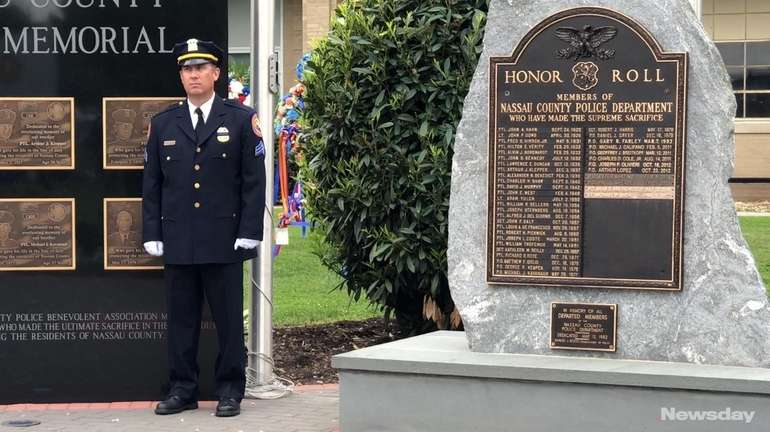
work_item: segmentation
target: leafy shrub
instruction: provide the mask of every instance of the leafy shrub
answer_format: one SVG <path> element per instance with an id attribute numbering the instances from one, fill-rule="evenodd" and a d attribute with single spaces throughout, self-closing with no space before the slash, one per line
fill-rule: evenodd
<path id="1" fill-rule="evenodd" d="M 435 328 L 459 328 L 462 323 L 449 294 L 447 278 L 447 228 L 453 139 L 462 113 L 462 107 L 480 52 L 489 0 L 348 0 L 338 7 L 328 37 L 317 42 L 304 80 L 307 86 L 305 130 L 308 134 L 302 168 L 308 207 L 314 220 L 325 229 L 326 245 L 321 257 L 324 264 L 344 277 L 342 285 L 356 301 L 362 296 L 382 306 L 388 316 L 394 311 L 403 332 L 416 333 Z"/>
<path id="2" fill-rule="evenodd" d="M 238 81 L 245 86 L 249 88 L 250 72 L 250 66 L 247 62 L 243 62 L 230 58 L 228 66 L 228 71 L 229 77 Z"/>

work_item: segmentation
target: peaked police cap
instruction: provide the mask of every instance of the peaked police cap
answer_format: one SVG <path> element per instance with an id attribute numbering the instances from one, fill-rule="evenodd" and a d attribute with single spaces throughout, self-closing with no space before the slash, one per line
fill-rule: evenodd
<path id="1" fill-rule="evenodd" d="M 174 57 L 176 57 L 178 66 L 185 66 L 209 63 L 220 66 L 224 56 L 224 51 L 211 41 L 203 41 L 196 39 L 190 39 L 186 41 L 179 43 L 174 46 L 173 53 Z"/>

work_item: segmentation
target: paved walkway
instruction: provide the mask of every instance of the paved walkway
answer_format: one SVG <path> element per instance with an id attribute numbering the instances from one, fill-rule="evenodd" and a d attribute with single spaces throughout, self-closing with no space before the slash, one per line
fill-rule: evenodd
<path id="1" fill-rule="evenodd" d="M 293 394 L 277 400 L 263 400 L 245 399 L 242 404 L 242 415 L 231 418 L 218 418 L 214 416 L 215 402 L 202 402 L 199 409 L 169 416 L 158 416 L 153 413 L 154 402 L 144 402 L 93 404 L 15 405 L 0 405 L 0 424 L 10 420 L 40 420 L 40 425 L 24 428 L 0 426 L 0 432 L 24 431 L 29 432 L 169 432 L 183 431 L 194 432 L 338 432 L 338 385 L 318 386 L 298 386 Z"/>

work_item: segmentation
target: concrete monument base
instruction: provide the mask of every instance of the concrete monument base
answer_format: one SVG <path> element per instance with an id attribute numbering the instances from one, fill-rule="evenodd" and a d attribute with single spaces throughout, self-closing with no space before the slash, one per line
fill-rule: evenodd
<path id="1" fill-rule="evenodd" d="M 340 420 L 342 432 L 379 431 L 407 432 L 492 431 L 515 431 L 542 432 L 588 430 L 594 432 L 615 431 L 676 431 L 721 432 L 766 431 L 770 421 L 770 369 L 683 363 L 472 352 L 463 332 L 436 332 L 335 356 L 331 362 L 340 372 Z"/>

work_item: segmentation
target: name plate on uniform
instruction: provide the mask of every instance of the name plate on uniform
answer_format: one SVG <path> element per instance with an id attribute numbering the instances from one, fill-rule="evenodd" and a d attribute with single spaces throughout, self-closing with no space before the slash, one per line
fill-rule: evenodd
<path id="1" fill-rule="evenodd" d="M 139 97 L 121 98 L 109 97 L 103 98 L 102 109 L 103 131 L 103 168 L 117 170 L 142 170 L 144 163 L 144 148 L 148 137 L 151 119 L 155 114 L 164 110 L 170 106 L 179 103 L 184 98 L 176 97 L 147 98 Z"/>
<path id="2" fill-rule="evenodd" d="M 20 198 L 18 199 L 0 199 L 0 271 L 55 270 L 76 270 L 75 248 L 75 199 L 28 199 Z"/>
<path id="3" fill-rule="evenodd" d="M 551 349 L 585 350 L 596 351 L 615 352 L 617 348 L 616 340 L 617 318 L 617 304 L 599 304 L 565 303 L 551 302 L 551 324 L 550 345 Z"/>
<path id="4" fill-rule="evenodd" d="M 686 53 L 664 52 L 646 29 L 630 18 L 608 9 L 583 7 L 560 12 L 537 25 L 522 40 L 510 56 L 490 58 L 490 70 L 487 282 L 511 285 L 593 287 L 680 291 L 681 290 L 687 61 Z"/>
<path id="5" fill-rule="evenodd" d="M 142 236 L 142 198 L 105 198 L 104 203 L 104 270 L 150 270 L 163 268 L 163 261 L 161 257 L 154 257 L 146 253 L 143 247 Z"/>
<path id="6" fill-rule="evenodd" d="M 73 170 L 75 166 L 75 148 L 74 97 L 29 98 L 21 97 L 17 98 L 3 97 L 0 101 L 0 170 Z"/>

